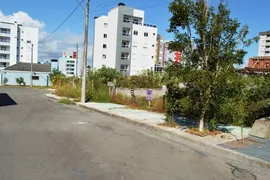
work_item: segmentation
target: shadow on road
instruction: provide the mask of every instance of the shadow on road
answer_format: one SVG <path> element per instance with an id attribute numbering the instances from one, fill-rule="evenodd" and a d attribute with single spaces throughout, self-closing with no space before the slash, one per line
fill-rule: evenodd
<path id="1" fill-rule="evenodd" d="M 0 93 L 0 107 L 4 106 L 17 105 L 17 103 L 6 93 Z"/>

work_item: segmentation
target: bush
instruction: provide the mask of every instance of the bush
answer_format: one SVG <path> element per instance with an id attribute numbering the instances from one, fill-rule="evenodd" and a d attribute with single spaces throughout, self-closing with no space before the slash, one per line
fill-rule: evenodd
<path id="1" fill-rule="evenodd" d="M 8 80 L 8 78 L 6 76 L 3 80 L 3 83 L 6 84 L 7 84 Z"/>
<path id="2" fill-rule="evenodd" d="M 20 78 L 16 78 L 16 83 L 21 86 L 21 85 L 25 86 L 26 84 L 23 77 L 18 77 Z"/>
<path id="3" fill-rule="evenodd" d="M 70 98 L 74 98 L 79 100 L 81 95 L 81 88 L 77 87 L 74 88 L 72 84 L 66 84 L 64 85 L 58 86 L 56 89 L 55 94 L 61 96 Z"/>

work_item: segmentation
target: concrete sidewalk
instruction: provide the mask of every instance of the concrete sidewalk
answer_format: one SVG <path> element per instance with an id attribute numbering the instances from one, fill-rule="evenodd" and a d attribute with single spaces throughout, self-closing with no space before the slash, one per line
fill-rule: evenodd
<path id="1" fill-rule="evenodd" d="M 165 115 L 157 113 L 141 110 L 130 109 L 123 105 L 114 104 L 110 103 L 95 103 L 91 102 L 89 103 L 77 103 L 77 105 L 82 107 L 96 111 L 104 114 L 118 118 L 120 120 L 140 126 L 148 129 L 152 131 L 158 135 L 166 138 L 172 141 L 185 144 L 194 147 L 209 153 L 229 159 L 235 160 L 244 163 L 249 164 L 253 166 L 266 168 L 270 168 L 270 161 L 266 161 L 250 155 L 245 154 L 220 146 L 221 144 L 235 140 L 230 138 L 221 138 L 221 135 L 231 136 L 232 133 L 234 137 L 240 138 L 241 136 L 239 130 L 234 127 L 230 127 L 231 129 L 230 134 L 225 133 L 220 135 L 214 136 L 199 137 L 186 132 L 184 131 L 187 129 L 175 128 L 171 128 L 158 125 L 165 122 Z M 53 94 L 46 94 L 46 98 L 47 97 L 58 100 L 62 98 Z M 244 136 L 247 137 L 249 129 L 244 129 Z"/>

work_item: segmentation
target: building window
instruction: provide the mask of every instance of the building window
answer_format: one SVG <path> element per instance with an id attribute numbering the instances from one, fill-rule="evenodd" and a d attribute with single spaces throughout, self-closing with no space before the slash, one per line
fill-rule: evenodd
<path id="1" fill-rule="evenodd" d="M 109 25 L 106 23 L 104 23 L 104 27 L 107 27 Z"/>
<path id="2" fill-rule="evenodd" d="M 122 41 L 122 48 L 129 48 L 130 42 L 128 41 Z"/>
<path id="3" fill-rule="evenodd" d="M 266 43 L 269 43 L 270 41 L 270 40 L 266 40 Z"/>
<path id="4" fill-rule="evenodd" d="M 23 49 L 23 47 L 20 48 Z"/>
<path id="5" fill-rule="evenodd" d="M 266 48 L 270 48 L 270 46 L 266 46 Z"/>
<path id="6" fill-rule="evenodd" d="M 153 36 L 155 36 L 155 33 L 153 33 Z"/>
<path id="7" fill-rule="evenodd" d="M 102 59 L 106 59 L 106 55 L 104 53 L 102 56 Z"/>
<path id="8" fill-rule="evenodd" d="M 154 57 L 155 56 L 152 56 L 152 60 Z"/>
<path id="9" fill-rule="evenodd" d="M 266 54 L 270 53 L 270 51 L 265 51 Z"/>
<path id="10" fill-rule="evenodd" d="M 134 35 L 138 35 L 138 31 L 134 31 Z"/>
<path id="11" fill-rule="evenodd" d="M 23 55 L 20 56 L 23 57 Z"/>
<path id="12" fill-rule="evenodd" d="M 146 31 L 144 34 L 144 37 L 148 37 L 148 33 Z"/>
<path id="13" fill-rule="evenodd" d="M 28 41 L 26 42 L 30 44 L 31 42 L 32 41 Z"/>
<path id="14" fill-rule="evenodd" d="M 128 65 L 121 64 L 120 68 L 120 72 L 122 72 L 126 73 L 128 70 Z"/>
<path id="15" fill-rule="evenodd" d="M 103 48 L 106 49 L 107 47 L 107 45 L 105 44 L 103 44 Z"/>
<path id="16" fill-rule="evenodd" d="M 143 48 L 146 49 L 148 48 L 144 46 Z"/>
<path id="17" fill-rule="evenodd" d="M 156 46 L 154 45 L 153 43 L 152 47 Z"/>
<path id="18" fill-rule="evenodd" d="M 104 34 L 103 37 L 106 38 L 107 38 L 107 34 Z"/>
<path id="19" fill-rule="evenodd" d="M 39 80 L 39 76 L 32 76 L 32 79 L 35 80 Z"/>
<path id="20" fill-rule="evenodd" d="M 129 58 L 129 53 L 121 53 L 121 60 L 128 60 Z"/>

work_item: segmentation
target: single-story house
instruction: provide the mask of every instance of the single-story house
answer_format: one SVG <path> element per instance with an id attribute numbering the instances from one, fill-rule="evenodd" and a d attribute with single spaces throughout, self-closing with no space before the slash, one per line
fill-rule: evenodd
<path id="1" fill-rule="evenodd" d="M 19 63 L 8 67 L 1 71 L 0 72 L 0 85 L 6 84 L 7 85 L 19 85 L 16 81 L 17 78 L 23 78 L 25 85 L 31 85 L 31 63 Z M 33 86 L 49 86 L 50 84 L 50 78 L 51 68 L 50 64 L 40 64 L 34 63 L 32 64 L 33 78 Z"/>

